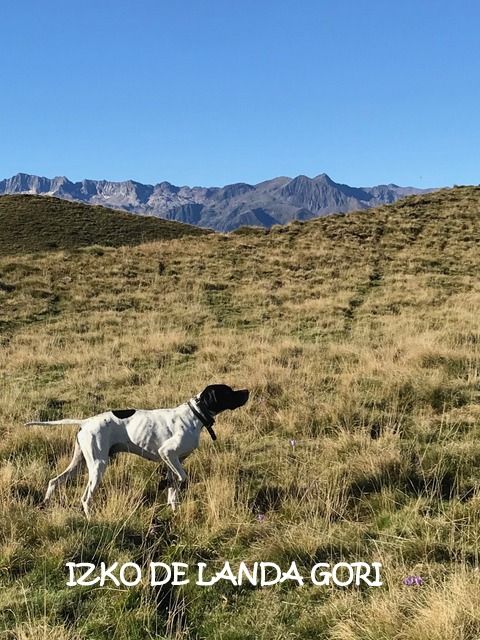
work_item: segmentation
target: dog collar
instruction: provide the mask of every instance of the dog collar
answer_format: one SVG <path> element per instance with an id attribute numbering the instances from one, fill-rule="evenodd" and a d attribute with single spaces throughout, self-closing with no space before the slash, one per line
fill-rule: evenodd
<path id="1" fill-rule="evenodd" d="M 200 420 L 202 424 L 207 430 L 213 441 L 217 440 L 217 437 L 212 427 L 215 421 L 212 417 L 207 418 L 202 414 L 200 410 L 193 405 L 192 401 L 188 401 L 188 405 L 196 417 Z M 205 412 L 206 414 L 206 409 Z"/>

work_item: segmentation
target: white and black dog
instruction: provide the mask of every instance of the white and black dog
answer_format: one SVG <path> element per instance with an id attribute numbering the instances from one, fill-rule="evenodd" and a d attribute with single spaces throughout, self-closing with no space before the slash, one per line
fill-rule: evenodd
<path id="1" fill-rule="evenodd" d="M 85 514 L 89 517 L 89 503 L 104 474 L 110 456 L 119 452 L 130 452 L 152 461 L 162 461 L 169 467 L 167 472 L 171 485 L 168 490 L 168 503 L 175 511 L 180 484 L 187 478 L 181 463 L 190 453 L 198 447 L 201 429 L 205 426 L 214 440 L 216 437 L 212 428 L 215 416 L 224 410 L 233 410 L 242 406 L 248 401 L 249 391 L 245 389 L 235 391 L 227 385 L 216 384 L 207 386 L 203 391 L 187 402 L 171 409 L 137 410 L 131 409 L 110 411 L 85 419 L 68 419 L 44 422 L 40 421 L 27 422 L 27 425 L 49 425 L 80 424 L 80 429 L 77 438 L 73 457 L 67 469 L 61 474 L 50 480 L 44 501 L 48 501 L 56 487 L 64 483 L 76 475 L 80 469 L 84 458 L 88 468 L 89 479 L 81 500 Z"/>

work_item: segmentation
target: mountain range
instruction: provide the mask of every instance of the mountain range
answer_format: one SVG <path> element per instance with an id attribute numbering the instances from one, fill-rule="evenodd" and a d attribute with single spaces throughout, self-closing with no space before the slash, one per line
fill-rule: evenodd
<path id="1" fill-rule="evenodd" d="M 0 181 L 0 195 L 25 193 L 50 196 L 123 210 L 132 213 L 157 217 L 191 224 L 220 231 L 229 231 L 247 225 L 270 227 L 275 224 L 284 224 L 292 220 L 305 220 L 338 212 L 345 212 L 364 209 L 394 202 L 403 197 L 433 190 L 404 187 L 392 184 L 369 187 L 354 187 L 334 182 L 325 172 L 311 179 L 303 174 L 294 178 L 279 177 L 256 184 L 237 183 L 219 187 L 199 187 L 177 186 L 165 181 L 154 185 L 144 184 L 131 180 L 120 182 L 87 179 L 75 183 L 64 177 L 47 178 L 18 172 L 15 176 Z"/>

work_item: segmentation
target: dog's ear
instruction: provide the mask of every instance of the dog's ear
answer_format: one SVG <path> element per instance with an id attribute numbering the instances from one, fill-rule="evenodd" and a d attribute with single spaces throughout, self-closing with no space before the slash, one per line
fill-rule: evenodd
<path id="1" fill-rule="evenodd" d="M 201 392 L 200 397 L 201 401 L 205 403 L 207 407 L 215 406 L 217 399 L 214 385 L 209 385 Z"/>

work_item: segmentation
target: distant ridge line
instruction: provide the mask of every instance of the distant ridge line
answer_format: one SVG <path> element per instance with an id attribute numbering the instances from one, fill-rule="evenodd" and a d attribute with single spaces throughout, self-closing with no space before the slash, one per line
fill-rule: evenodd
<path id="1" fill-rule="evenodd" d="M 152 185 L 130 180 L 118 182 L 114 181 L 85 179 L 74 183 L 64 176 L 50 178 L 23 173 L 19 173 L 0 182 L 0 195 L 23 194 L 45 195 L 122 210 L 139 215 L 147 215 L 190 224 L 219 231 L 230 231 L 245 225 L 269 227 L 275 224 L 284 224 L 296 219 L 305 220 L 334 213 L 366 209 L 384 204 L 390 204 L 405 196 L 429 192 L 435 189 L 420 189 L 413 187 L 402 187 L 392 183 L 370 187 L 356 187 L 334 182 L 325 172 L 312 178 L 302 174 L 294 178 L 279 177 L 256 184 L 236 183 L 220 187 L 199 187 L 177 186 L 165 181 Z"/>

